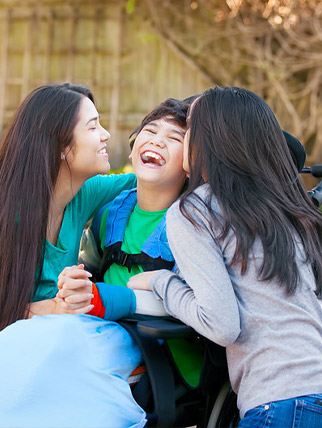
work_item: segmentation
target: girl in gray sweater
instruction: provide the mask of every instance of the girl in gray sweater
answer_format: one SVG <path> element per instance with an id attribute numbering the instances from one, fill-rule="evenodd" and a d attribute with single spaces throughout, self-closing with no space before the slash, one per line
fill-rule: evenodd
<path id="1" fill-rule="evenodd" d="M 321 304 L 322 284 L 322 217 L 308 196 L 289 153 L 284 136 L 275 116 L 264 100 L 248 90 L 235 87 L 217 88 L 207 91 L 192 104 L 187 122 L 188 128 L 184 143 L 184 166 L 190 177 L 188 191 L 167 212 L 167 233 L 170 245 L 179 269 L 177 273 L 164 270 L 140 274 L 130 280 L 129 288 L 151 288 L 156 296 L 163 301 L 167 312 L 192 327 L 198 332 L 226 348 L 229 373 L 233 390 L 237 393 L 241 419 L 238 427 L 309 428 L 322 428 L 322 308 Z"/>

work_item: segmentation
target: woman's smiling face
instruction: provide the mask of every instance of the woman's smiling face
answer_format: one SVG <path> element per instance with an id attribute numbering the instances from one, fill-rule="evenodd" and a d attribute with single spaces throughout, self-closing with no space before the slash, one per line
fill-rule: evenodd
<path id="1" fill-rule="evenodd" d="M 106 150 L 108 140 L 111 135 L 99 124 L 99 115 L 92 101 L 88 97 L 83 97 L 80 105 L 79 114 L 79 120 L 74 129 L 74 135 L 72 145 L 66 148 L 63 153 L 70 169 L 71 173 L 75 178 L 86 179 L 98 174 L 105 174 L 109 172 L 110 167 Z"/>

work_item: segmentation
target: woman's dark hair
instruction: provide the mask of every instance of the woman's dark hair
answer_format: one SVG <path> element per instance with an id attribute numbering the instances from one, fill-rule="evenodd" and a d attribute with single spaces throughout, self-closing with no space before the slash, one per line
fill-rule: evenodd
<path id="1" fill-rule="evenodd" d="M 156 107 L 148 114 L 144 117 L 141 123 L 131 134 L 129 138 L 129 143 L 131 150 L 132 148 L 136 137 L 145 126 L 151 122 L 163 118 L 168 117 L 168 120 L 173 122 L 182 127 L 182 128 L 186 128 L 186 121 L 187 113 L 190 103 L 172 98 L 169 98 Z"/>
<path id="2" fill-rule="evenodd" d="M 85 96 L 94 102 L 92 93 L 88 88 L 68 83 L 41 86 L 32 91 L 22 103 L 15 114 L 0 146 L 0 307 L 0 329 L 17 320 L 25 317 L 28 304 L 32 300 L 42 273 L 48 217 L 49 205 L 61 164 L 61 152 L 73 142 L 73 132 L 79 117 L 80 102 Z"/>
<path id="3" fill-rule="evenodd" d="M 300 239 L 308 262 L 312 267 L 316 280 L 316 293 L 321 298 L 322 278 L 322 217 L 307 194 L 287 146 L 285 137 L 274 114 L 264 100 L 248 90 L 235 87 L 208 89 L 193 105 L 188 124 L 190 128 L 189 159 L 190 171 L 189 186 L 180 203 L 181 212 L 196 226 L 196 222 L 187 209 L 187 204 L 193 204 L 196 197 L 192 192 L 206 180 L 212 191 L 205 203 L 211 217 L 211 228 L 214 239 L 223 240 L 232 228 L 236 236 L 236 248 L 231 265 L 240 265 L 242 274 L 246 273 L 249 255 L 256 237 L 261 239 L 263 247 L 263 262 L 258 274 L 260 280 L 277 280 L 286 290 L 288 294 L 294 293 L 300 281 L 298 268 L 296 262 L 296 250 L 295 239 Z M 223 215 L 219 220 L 211 209 L 211 197 L 213 193 L 217 199 Z"/>

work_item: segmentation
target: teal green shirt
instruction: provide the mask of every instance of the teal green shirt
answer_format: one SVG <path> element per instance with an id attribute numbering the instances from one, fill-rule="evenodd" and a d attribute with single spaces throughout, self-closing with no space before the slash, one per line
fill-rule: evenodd
<path id="1" fill-rule="evenodd" d="M 103 205 L 112 200 L 122 191 L 126 189 L 130 189 L 136 186 L 136 178 L 134 174 L 105 175 L 99 175 L 87 180 L 75 196 L 66 207 L 56 247 L 46 240 L 44 265 L 40 283 L 36 291 L 33 301 L 37 301 L 55 297 L 58 290 L 57 285 L 58 276 L 63 269 L 68 266 L 77 264 L 80 240 L 84 228 L 86 224 Z"/>

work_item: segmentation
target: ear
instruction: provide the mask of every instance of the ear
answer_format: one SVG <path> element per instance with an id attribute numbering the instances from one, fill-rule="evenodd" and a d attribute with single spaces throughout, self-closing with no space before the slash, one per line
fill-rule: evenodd
<path id="1" fill-rule="evenodd" d="M 129 156 L 130 161 L 132 158 L 132 151 Z"/>
<path id="2" fill-rule="evenodd" d="M 68 155 L 68 153 L 69 155 L 72 149 L 73 148 L 69 145 L 70 146 L 66 146 L 61 152 L 61 158 L 62 160 L 66 160 Z"/>

